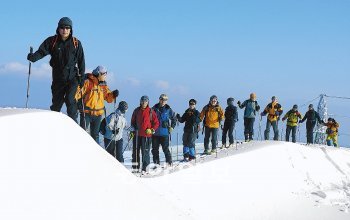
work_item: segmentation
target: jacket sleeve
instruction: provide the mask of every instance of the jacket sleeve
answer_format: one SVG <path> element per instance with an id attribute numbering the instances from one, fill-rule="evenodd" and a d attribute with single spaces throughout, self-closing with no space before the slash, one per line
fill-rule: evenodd
<path id="1" fill-rule="evenodd" d="M 151 125 L 152 123 L 152 128 L 155 130 L 157 130 L 159 126 L 159 122 L 156 112 L 152 109 L 151 108 L 152 114 L 152 120 Z"/>
<path id="2" fill-rule="evenodd" d="M 109 103 L 113 102 L 115 98 L 113 94 L 113 92 L 111 92 L 107 85 L 103 85 L 101 86 L 104 94 L 104 100 L 105 100 Z"/>
<path id="3" fill-rule="evenodd" d="M 315 111 L 316 118 L 318 122 L 318 123 L 322 124 L 323 122 L 320 117 L 318 113 L 318 112 Z"/>
<path id="4" fill-rule="evenodd" d="M 170 107 L 169 115 L 170 113 L 171 127 L 174 128 L 175 128 L 176 124 L 176 120 L 177 122 L 176 118 L 175 113 Z"/>
<path id="5" fill-rule="evenodd" d="M 78 43 L 77 60 L 77 64 L 79 68 L 79 72 L 80 76 L 83 76 L 85 73 L 85 60 L 83 48 L 81 43 L 78 39 Z"/>
<path id="6" fill-rule="evenodd" d="M 33 62 L 37 62 L 36 61 L 41 59 L 47 55 L 50 54 L 50 46 L 52 41 L 52 37 L 48 37 L 39 47 L 37 51 L 33 53 L 32 58 L 33 56 Z"/>
<path id="7" fill-rule="evenodd" d="M 137 116 L 137 107 L 133 112 L 131 119 L 131 125 L 134 129 L 135 130 L 139 129 L 137 127 L 137 120 L 136 122 Z"/>
<path id="8" fill-rule="evenodd" d="M 234 107 L 233 115 L 235 115 L 233 117 L 235 122 L 239 121 L 238 120 L 238 114 L 237 107 Z"/>
<path id="9" fill-rule="evenodd" d="M 219 115 L 219 120 L 220 118 L 219 124 L 221 120 L 223 120 L 225 118 L 224 111 L 221 106 L 220 108 L 219 106 L 219 113 L 218 111 Z"/>
<path id="10" fill-rule="evenodd" d="M 201 110 L 200 117 L 200 118 L 202 122 L 205 116 L 206 111 L 206 107 L 203 107 L 202 112 Z"/>

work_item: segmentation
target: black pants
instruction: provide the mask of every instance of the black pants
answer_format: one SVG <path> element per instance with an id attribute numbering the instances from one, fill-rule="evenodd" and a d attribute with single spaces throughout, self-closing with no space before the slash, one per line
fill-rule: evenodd
<path id="1" fill-rule="evenodd" d="M 251 140 L 253 140 L 254 132 L 254 124 L 255 118 L 250 118 L 244 117 L 244 133 L 245 139 L 246 141 Z"/>
<path id="2" fill-rule="evenodd" d="M 166 161 L 166 162 L 170 164 L 172 163 L 172 159 L 171 154 L 169 148 L 169 136 L 153 136 L 152 139 L 152 148 L 153 162 L 156 164 L 160 164 L 159 153 L 159 148 L 161 144 L 162 148 L 162 149 L 165 155 Z"/>
<path id="3" fill-rule="evenodd" d="M 306 125 L 307 139 L 307 144 L 312 144 L 314 143 L 313 138 L 313 131 L 316 124 L 316 122 L 312 121 L 307 121 Z"/>
<path id="4" fill-rule="evenodd" d="M 139 136 L 137 137 L 135 136 L 133 140 L 132 160 L 132 168 L 135 169 L 139 169 L 140 167 L 140 153 L 142 156 L 142 161 L 141 159 L 142 165 L 142 170 L 145 171 L 146 171 L 147 166 L 150 164 L 150 153 L 151 137 L 143 137 Z"/>
<path id="5" fill-rule="evenodd" d="M 289 142 L 290 133 L 292 130 L 292 142 L 295 143 L 296 143 L 296 136 L 297 126 L 291 126 L 287 125 L 286 132 L 286 141 Z"/>
<path id="6" fill-rule="evenodd" d="M 225 145 L 226 143 L 226 138 L 228 133 L 229 140 L 229 143 L 232 144 L 234 143 L 233 132 L 235 125 L 235 124 L 236 123 L 232 122 L 225 121 L 223 128 L 222 139 L 222 144 Z"/>
<path id="7" fill-rule="evenodd" d="M 212 150 L 215 150 L 217 146 L 217 140 L 218 128 L 213 128 L 205 127 L 205 133 L 204 142 L 204 146 L 205 150 L 209 150 L 209 141 L 211 135 Z"/>
<path id="8" fill-rule="evenodd" d="M 50 110 L 60 112 L 63 105 L 63 103 L 65 103 L 67 108 L 67 115 L 73 119 L 74 121 L 78 123 L 77 120 L 78 113 L 77 110 L 77 104 L 75 98 L 75 94 L 77 90 L 78 84 L 77 80 L 75 79 L 67 82 L 65 81 L 60 81 L 56 80 L 52 82 L 51 88 L 52 94 L 52 105 L 50 106 Z"/>
<path id="9" fill-rule="evenodd" d="M 104 139 L 104 145 L 108 153 L 109 153 L 114 157 L 121 163 L 124 163 L 123 152 L 123 139 L 121 139 L 117 141 L 112 140 L 105 138 Z"/>

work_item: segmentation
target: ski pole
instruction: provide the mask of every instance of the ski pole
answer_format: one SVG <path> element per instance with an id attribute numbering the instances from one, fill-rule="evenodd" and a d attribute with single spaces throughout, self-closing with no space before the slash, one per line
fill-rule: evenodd
<path id="1" fill-rule="evenodd" d="M 29 60 L 29 68 L 28 73 L 27 88 L 27 93 L 26 104 L 26 108 L 28 108 L 29 95 L 30 81 L 31 67 L 31 63 Z M 30 48 L 30 54 L 34 53 L 33 52 L 33 48 L 31 46 Z"/>
<path id="2" fill-rule="evenodd" d="M 237 144 L 236 133 L 236 128 L 234 127 L 235 140 L 236 144 L 236 150 L 238 150 Z"/>
<path id="3" fill-rule="evenodd" d="M 116 97 L 114 100 L 114 113 L 113 111 L 115 119 L 114 122 L 114 131 L 116 137 L 117 133 L 117 131 L 116 133 L 117 127 L 117 123 L 116 118 L 117 120 L 116 109 Z M 117 151 L 116 147 L 117 149 L 116 143 L 116 141 L 117 143 L 116 138 L 114 138 L 114 153 L 116 160 L 117 158 Z"/>
<path id="4" fill-rule="evenodd" d="M 168 136 L 169 140 L 169 144 L 171 153 L 171 161 L 173 161 L 173 154 L 171 142 L 172 141 L 171 134 L 170 132 L 169 134 L 169 138 Z"/>
<path id="5" fill-rule="evenodd" d="M 179 141 L 179 123 L 177 120 L 177 162 L 178 160 L 178 155 Z"/>

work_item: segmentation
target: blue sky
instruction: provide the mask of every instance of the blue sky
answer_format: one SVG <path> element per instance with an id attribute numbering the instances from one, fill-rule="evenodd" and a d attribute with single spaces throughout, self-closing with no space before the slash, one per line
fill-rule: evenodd
<path id="1" fill-rule="evenodd" d="M 170 96 L 169 104 L 178 112 L 184 111 L 190 98 L 196 98 L 199 102 L 197 108 L 202 108 L 212 94 L 216 94 L 223 105 L 229 96 L 242 101 L 248 97 L 250 92 L 256 92 L 261 105 L 265 106 L 270 100 L 271 96 L 276 95 L 287 111 L 295 103 L 301 105 L 323 93 L 340 96 L 350 96 L 348 87 L 350 67 L 350 1 L 345 0 L 269 1 L 248 0 L 236 1 L 208 1 L 204 0 L 196 1 L 185 0 L 169 1 L 154 0 L 140 1 L 97 1 L 93 3 L 83 3 L 79 1 L 62 1 L 55 3 L 44 1 L 35 1 L 25 2 L 15 0 L 2 2 L 2 34 L 0 44 L 0 75 L 2 79 L 0 107 L 12 106 L 19 107 L 25 106 L 28 70 L 28 63 L 25 59 L 31 45 L 36 50 L 45 38 L 54 34 L 60 17 L 67 16 L 72 19 L 74 35 L 82 42 L 85 53 L 87 71 L 104 64 L 109 70 L 108 80 L 111 89 L 118 88 L 120 92 L 120 98 L 130 103 L 131 108 L 136 107 L 141 96 L 145 94 L 150 95 L 152 105 L 157 101 L 159 94 L 166 93 Z M 31 80 L 29 107 L 49 109 L 51 101 L 51 75 L 47 57 L 33 64 Z M 338 100 L 329 107 L 334 114 L 348 115 L 350 108 L 350 100 Z M 342 117 L 343 128 L 349 133 L 350 118 Z"/>

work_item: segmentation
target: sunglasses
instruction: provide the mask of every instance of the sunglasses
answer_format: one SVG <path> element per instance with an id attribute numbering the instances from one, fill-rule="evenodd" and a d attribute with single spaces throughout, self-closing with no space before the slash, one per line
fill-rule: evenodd
<path id="1" fill-rule="evenodd" d="M 194 103 L 189 103 L 189 105 L 197 105 Z"/>
<path id="2" fill-rule="evenodd" d="M 102 76 L 107 74 L 107 72 L 106 72 L 102 73 L 99 74 Z"/>
<path id="3" fill-rule="evenodd" d="M 70 30 L 72 28 L 69 26 L 60 26 L 60 29 L 65 29 Z"/>

